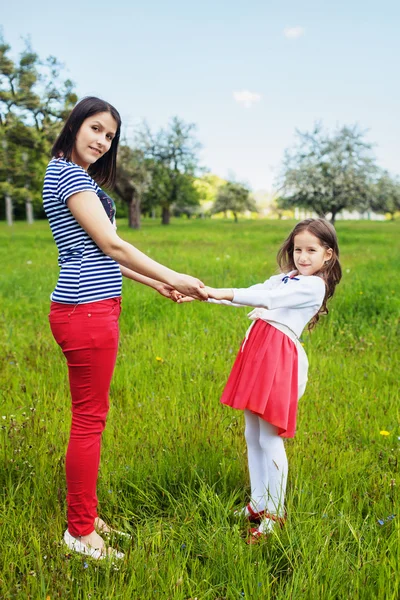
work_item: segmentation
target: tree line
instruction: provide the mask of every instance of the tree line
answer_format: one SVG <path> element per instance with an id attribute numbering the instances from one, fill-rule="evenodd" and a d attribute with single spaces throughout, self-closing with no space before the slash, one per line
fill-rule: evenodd
<path id="1" fill-rule="evenodd" d="M 12 60 L 10 46 L 0 37 L 0 217 L 11 223 L 14 218 L 27 218 L 28 222 L 44 217 L 41 196 L 43 176 L 50 156 L 51 148 L 65 118 L 78 100 L 72 81 L 63 79 L 63 65 L 53 56 L 43 61 L 27 43 L 17 61 Z M 139 228 L 142 214 L 159 215 L 163 224 L 168 225 L 172 214 L 190 216 L 204 213 L 201 207 L 207 200 L 208 214 L 232 213 L 235 219 L 245 211 L 257 212 L 257 206 L 247 185 L 239 182 L 224 180 L 201 169 L 199 156 L 200 146 L 196 136 L 196 126 L 174 116 L 165 128 L 153 132 L 145 121 L 136 132 L 133 142 L 122 140 L 118 156 L 117 180 L 114 192 L 120 209 L 127 215 L 131 227 Z M 286 151 L 278 181 L 277 211 L 301 207 L 334 219 L 342 209 L 388 213 L 393 217 L 400 208 L 400 181 L 377 166 L 370 144 L 365 141 L 365 133 L 355 126 L 346 126 L 327 134 L 319 123 L 308 133 L 297 132 L 295 145 Z"/>

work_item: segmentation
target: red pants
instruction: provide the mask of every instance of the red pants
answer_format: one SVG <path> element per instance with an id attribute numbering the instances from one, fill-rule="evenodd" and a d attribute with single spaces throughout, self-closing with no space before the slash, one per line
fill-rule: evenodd
<path id="1" fill-rule="evenodd" d="M 85 304 L 75 305 L 52 302 L 49 318 L 51 330 L 56 341 L 60 346 L 67 361 L 72 402 L 72 424 L 66 459 L 68 522 L 68 529 L 71 535 L 76 537 L 90 534 L 94 529 L 94 522 L 97 516 L 97 501 L 96 488 L 100 457 L 101 437 L 105 426 L 109 405 L 109 389 L 116 359 L 119 335 L 118 320 L 121 310 L 121 297 Z"/>

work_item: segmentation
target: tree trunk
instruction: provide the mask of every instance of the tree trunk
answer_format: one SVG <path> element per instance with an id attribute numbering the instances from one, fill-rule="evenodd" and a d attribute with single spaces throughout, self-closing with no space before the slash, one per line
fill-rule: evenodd
<path id="1" fill-rule="evenodd" d="M 9 194 L 6 192 L 5 196 L 6 212 L 6 216 L 7 224 L 10 226 L 14 225 L 13 224 L 13 209 L 12 200 Z"/>
<path id="2" fill-rule="evenodd" d="M 33 224 L 34 220 L 33 213 L 32 204 L 30 200 L 27 200 L 26 203 L 26 216 L 28 224 Z"/>
<path id="3" fill-rule="evenodd" d="M 236 212 L 233 212 L 234 218 L 235 223 L 238 223 L 238 217 Z"/>
<path id="4" fill-rule="evenodd" d="M 169 225 L 170 223 L 170 207 L 168 206 L 163 206 L 162 209 L 162 224 L 165 225 Z"/>
<path id="5" fill-rule="evenodd" d="M 131 199 L 129 203 L 129 227 L 135 229 L 140 229 L 140 216 L 141 218 L 140 209 L 140 198 L 137 194 L 133 193 Z"/>
<path id="6" fill-rule="evenodd" d="M 336 217 L 344 207 L 339 205 L 335 211 L 331 211 L 331 217 L 330 221 L 332 224 L 333 226 L 335 223 Z"/>
<path id="7" fill-rule="evenodd" d="M 176 202 L 178 189 L 177 178 L 179 174 L 177 170 L 176 165 L 174 171 L 171 173 L 172 177 L 172 187 L 169 196 L 167 200 L 168 204 L 162 206 L 162 225 L 170 225 L 170 215 L 171 217 L 170 209 L 172 205 Z"/>

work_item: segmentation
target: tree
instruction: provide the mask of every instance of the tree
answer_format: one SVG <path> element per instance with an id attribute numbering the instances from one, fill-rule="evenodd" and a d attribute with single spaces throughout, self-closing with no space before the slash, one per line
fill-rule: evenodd
<path id="1" fill-rule="evenodd" d="M 200 205 L 198 212 L 203 216 L 206 214 L 210 214 L 212 207 L 215 202 L 218 191 L 220 187 L 226 184 L 226 180 L 222 179 L 216 175 L 211 173 L 207 173 L 201 177 L 195 179 L 193 184 L 198 194 Z"/>
<path id="2" fill-rule="evenodd" d="M 373 211 L 380 213 L 388 213 L 391 215 L 391 219 L 394 220 L 396 212 L 400 211 L 400 180 L 397 178 L 392 178 L 389 173 L 385 170 L 374 186 L 370 206 Z"/>
<path id="3" fill-rule="evenodd" d="M 132 149 L 127 145 L 121 145 L 118 154 L 118 164 L 116 185 L 115 190 L 122 200 L 128 204 L 128 219 L 130 228 L 140 229 L 141 204 L 144 192 L 147 190 L 151 182 L 151 172 L 148 163 L 140 150 Z"/>
<path id="4" fill-rule="evenodd" d="M 373 179 L 378 171 L 371 153 L 371 145 L 364 140 L 364 134 L 355 126 L 341 128 L 331 135 L 325 134 L 320 125 L 316 125 L 311 133 L 297 132 L 297 142 L 293 148 L 286 151 L 280 180 L 281 208 L 291 208 L 297 206 L 314 210 L 321 218 L 330 213 L 333 223 L 337 214 L 344 209 L 355 209 L 364 210 L 368 208 L 371 197 Z"/>
<path id="5" fill-rule="evenodd" d="M 71 80 L 60 81 L 62 66 L 54 56 L 42 61 L 27 43 L 17 62 L 9 58 L 10 47 L 0 36 L 0 182 L 0 197 L 12 199 L 15 208 L 20 211 L 26 206 L 29 214 L 32 201 L 37 210 L 41 209 L 41 193 L 43 177 L 52 143 L 60 128 L 63 120 L 77 100 Z"/>
<path id="6" fill-rule="evenodd" d="M 238 222 L 238 214 L 242 213 L 246 211 L 257 212 L 257 207 L 254 201 L 250 195 L 249 189 L 245 186 L 239 183 L 233 182 L 228 182 L 218 189 L 216 200 L 212 209 L 212 213 L 216 214 L 222 212 L 232 211 L 235 221 Z"/>
<path id="7" fill-rule="evenodd" d="M 187 193 L 187 185 L 194 175 L 198 164 L 198 152 L 201 146 L 194 136 L 195 125 L 186 123 L 174 116 L 166 130 L 162 129 L 154 135 L 145 122 L 137 137 L 138 148 L 143 152 L 145 157 L 152 161 L 153 169 L 153 178 L 156 186 L 155 193 L 160 203 L 162 211 L 162 224 L 167 225 L 170 221 L 171 208 L 173 204 L 179 202 L 181 207 Z"/>
<path id="8" fill-rule="evenodd" d="M 185 215 L 189 218 L 198 213 L 200 202 L 200 194 L 195 184 L 196 180 L 194 176 L 184 173 L 179 175 L 179 182 L 177 188 L 177 196 L 175 201 L 172 206 L 172 209 L 174 216 L 178 216 Z"/>

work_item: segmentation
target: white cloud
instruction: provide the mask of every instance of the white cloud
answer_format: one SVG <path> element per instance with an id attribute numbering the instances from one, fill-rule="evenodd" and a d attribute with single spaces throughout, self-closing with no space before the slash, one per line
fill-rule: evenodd
<path id="1" fill-rule="evenodd" d="M 233 96 L 236 102 L 240 104 L 246 108 L 250 108 L 254 104 L 261 100 L 261 95 L 257 93 L 250 92 L 249 90 L 244 90 L 238 91 L 233 92 Z"/>
<path id="2" fill-rule="evenodd" d="M 303 27 L 297 26 L 295 27 L 288 27 L 284 29 L 284 34 L 286 38 L 291 39 L 296 39 L 300 37 L 305 34 L 305 30 Z"/>

